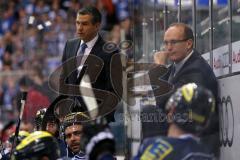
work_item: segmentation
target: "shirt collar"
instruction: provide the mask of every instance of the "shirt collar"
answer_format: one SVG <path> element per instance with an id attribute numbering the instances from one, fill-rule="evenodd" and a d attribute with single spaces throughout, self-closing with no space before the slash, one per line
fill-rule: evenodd
<path id="1" fill-rule="evenodd" d="M 193 49 L 184 59 L 177 63 L 174 63 L 176 71 L 175 72 L 175 73 L 179 71 L 186 61 L 189 59 L 193 52 Z"/>
<path id="2" fill-rule="evenodd" d="M 86 42 L 87 48 L 92 48 L 95 44 L 99 36 L 98 34 L 90 41 Z M 84 43 L 83 39 L 82 41 L 81 39 L 81 44 Z"/>

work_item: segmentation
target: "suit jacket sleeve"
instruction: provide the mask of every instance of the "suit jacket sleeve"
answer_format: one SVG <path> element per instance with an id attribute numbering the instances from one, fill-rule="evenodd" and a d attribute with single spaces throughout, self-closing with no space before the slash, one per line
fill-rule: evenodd
<path id="1" fill-rule="evenodd" d="M 59 90 L 60 94 L 63 93 L 63 84 L 66 83 L 67 83 L 67 68 L 65 64 L 64 63 L 66 62 L 67 58 L 67 49 L 68 41 L 67 41 L 64 48 L 62 59 L 62 65 L 61 70 L 62 68 L 59 81 Z"/>

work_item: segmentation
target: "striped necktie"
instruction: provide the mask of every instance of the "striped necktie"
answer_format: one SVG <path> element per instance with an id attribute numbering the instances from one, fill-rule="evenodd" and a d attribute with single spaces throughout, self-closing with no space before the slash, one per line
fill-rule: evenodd
<path id="1" fill-rule="evenodd" d="M 86 43 L 83 43 L 81 44 L 78 54 L 76 55 L 81 57 L 77 57 L 77 63 L 79 67 L 81 65 L 81 61 L 84 54 L 85 50 L 88 46 L 87 47 Z"/>
<path id="2" fill-rule="evenodd" d="M 171 82 L 173 78 L 175 75 L 174 75 L 176 71 L 176 69 L 175 64 L 172 64 L 171 68 L 171 72 L 169 77 L 168 80 L 170 82 Z"/>
<path id="3" fill-rule="evenodd" d="M 175 64 L 172 65 L 171 73 L 173 77 L 175 76 L 176 68 Z"/>

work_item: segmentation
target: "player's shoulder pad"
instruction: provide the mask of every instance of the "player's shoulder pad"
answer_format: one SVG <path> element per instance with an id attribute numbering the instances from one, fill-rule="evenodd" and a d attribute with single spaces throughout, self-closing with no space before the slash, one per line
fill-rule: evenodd
<path id="1" fill-rule="evenodd" d="M 160 160 L 164 160 L 164 158 L 168 156 L 173 150 L 173 146 L 163 138 L 158 138 L 156 139 L 155 140 L 151 142 L 153 143 L 147 143 L 146 141 L 146 144 L 148 144 L 145 148 L 145 150 L 144 150 L 142 155 L 140 159 L 143 160 L 153 160 L 157 159 Z"/>

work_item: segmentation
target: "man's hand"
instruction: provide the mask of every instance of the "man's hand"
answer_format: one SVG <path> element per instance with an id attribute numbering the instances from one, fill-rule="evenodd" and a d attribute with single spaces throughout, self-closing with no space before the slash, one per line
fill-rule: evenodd
<path id="1" fill-rule="evenodd" d="M 160 52 L 156 52 L 154 55 L 154 62 L 157 64 L 165 65 L 168 58 L 168 52 L 166 51 L 158 51 Z"/>

